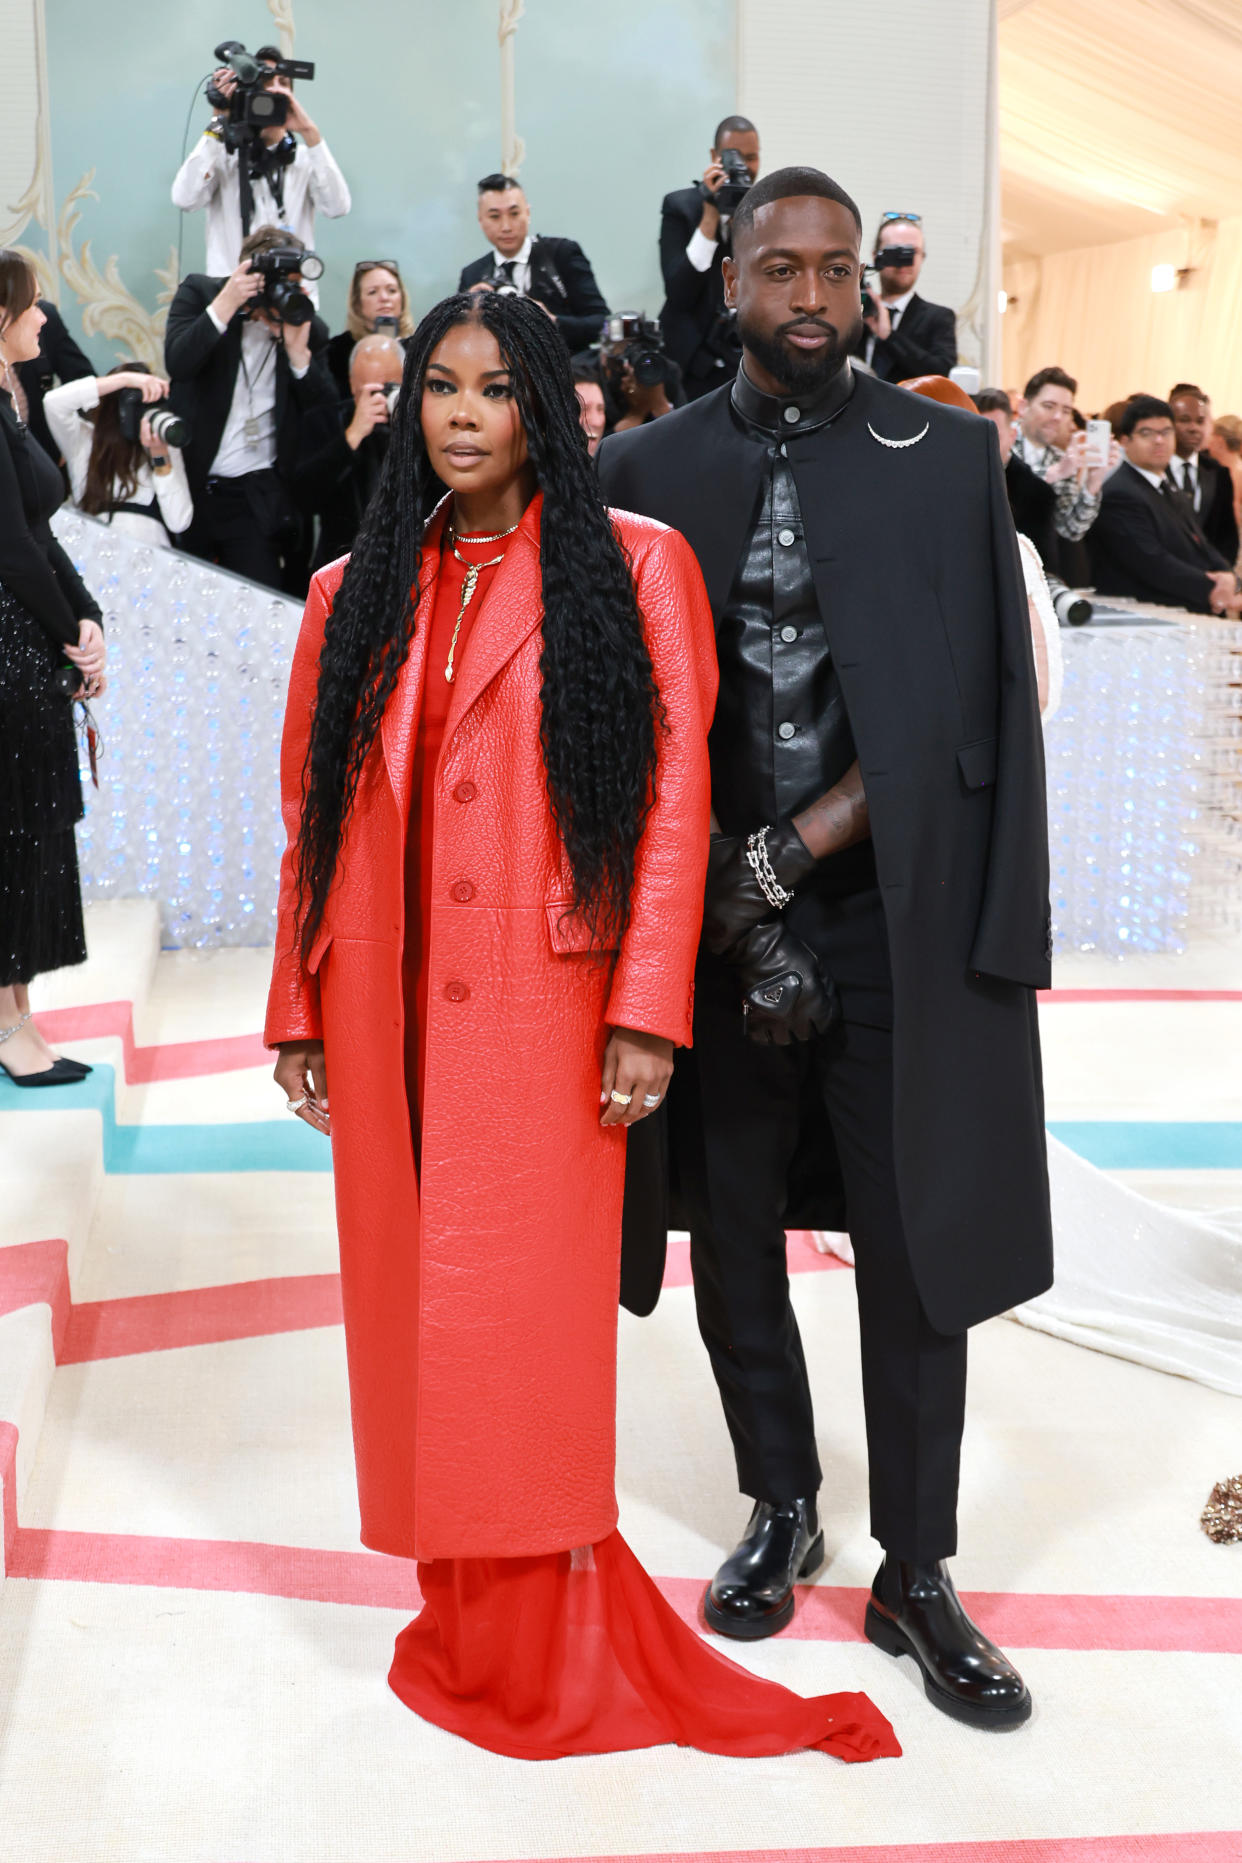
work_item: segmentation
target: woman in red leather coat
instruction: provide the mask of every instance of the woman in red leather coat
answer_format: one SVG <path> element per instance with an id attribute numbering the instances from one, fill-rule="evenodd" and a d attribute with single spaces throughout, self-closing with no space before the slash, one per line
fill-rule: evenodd
<path id="1" fill-rule="evenodd" d="M 415 1711 L 493 1750 L 531 1758 L 677 1742 L 728 1753 L 771 1753 L 808 1745 L 857 1759 L 898 1751 L 888 1725 L 861 1694 L 802 1700 L 731 1665 L 678 1620 L 618 1535 L 614 1472 L 616 1338 L 625 1129 L 660 1104 L 677 1044 L 688 1042 L 708 837 L 707 733 L 716 681 L 711 619 L 696 562 L 678 532 L 603 508 L 584 444 L 566 353 L 547 313 L 523 300 L 483 294 L 437 305 L 412 338 L 384 476 L 352 556 L 314 577 L 290 682 L 281 775 L 288 837 L 266 1036 L 292 1111 L 332 1139 L 353 1423 L 364 1544 L 418 1561 L 424 1611 L 400 1636 L 389 1681 Z"/>

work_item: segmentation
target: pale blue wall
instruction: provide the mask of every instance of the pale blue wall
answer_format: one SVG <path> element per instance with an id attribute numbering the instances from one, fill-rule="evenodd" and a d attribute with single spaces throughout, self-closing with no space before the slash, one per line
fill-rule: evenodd
<path id="1" fill-rule="evenodd" d="M 661 294 L 656 246 L 660 198 L 702 170 L 715 121 L 735 107 L 735 0 L 530 0 L 516 38 L 517 126 L 528 147 L 522 178 L 532 198 L 536 230 L 577 237 L 594 262 L 603 293 L 614 307 L 658 309 Z M 400 260 L 418 312 L 455 287 L 459 267 L 484 249 L 474 216 L 474 182 L 500 162 L 496 0 L 295 0 L 296 56 L 315 60 L 320 72 L 304 98 L 351 183 L 355 208 L 346 220 L 318 222 L 317 243 L 329 267 L 321 295 L 332 328 L 342 324 L 345 287 L 355 258 L 390 255 Z M 128 0 L 122 12 L 88 0 L 46 0 L 56 203 L 93 166 L 98 201 L 86 201 L 75 243 L 88 239 L 98 268 L 115 252 L 125 286 L 150 309 L 156 304 L 155 267 L 165 265 L 181 219 L 169 200 L 192 86 L 211 64 L 214 43 L 236 36 L 252 49 L 277 37 L 267 7 L 249 0 Z M 202 269 L 202 215 L 185 216 L 183 271 Z M 79 306 L 62 286 L 62 309 L 77 334 Z M 107 343 L 96 336 L 87 346 L 101 367 L 109 360 Z M 209 113 L 201 97 L 194 110 L 191 145 Z"/>

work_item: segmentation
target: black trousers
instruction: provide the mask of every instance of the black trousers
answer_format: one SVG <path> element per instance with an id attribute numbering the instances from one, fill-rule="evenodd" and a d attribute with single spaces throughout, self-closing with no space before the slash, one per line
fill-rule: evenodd
<path id="1" fill-rule="evenodd" d="M 803 1348 L 790 1300 L 784 1233 L 788 1177 L 809 1095 L 827 1114 L 839 1159 L 855 1256 L 873 1534 L 893 1557 L 923 1563 L 956 1551 L 956 1506 L 966 1378 L 966 1334 L 940 1335 L 928 1321 L 911 1273 L 896 1186 L 892 1118 L 893 1091 L 891 991 L 879 894 L 873 890 L 843 901 L 799 900 L 787 915 L 838 983 L 845 1013 L 843 1036 L 783 1047 L 760 1047 L 745 1040 L 737 987 L 724 963 L 703 954 L 697 976 L 694 1045 L 679 1093 L 675 1132 L 682 1198 L 688 1212 L 698 1320 L 721 1395 L 743 1494 L 777 1503 L 816 1494 L 822 1480 Z"/>
<path id="2" fill-rule="evenodd" d="M 195 502 L 195 518 L 183 545 L 192 553 L 271 589 L 305 596 L 308 572 L 303 525 L 282 481 L 274 469 L 265 469 L 233 478 L 209 477 L 202 494 Z"/>

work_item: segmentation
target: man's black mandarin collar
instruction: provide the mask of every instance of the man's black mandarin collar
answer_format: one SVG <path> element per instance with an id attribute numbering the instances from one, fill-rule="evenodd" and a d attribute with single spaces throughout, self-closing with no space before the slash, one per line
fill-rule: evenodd
<path id="1" fill-rule="evenodd" d="M 839 414 L 849 401 L 854 391 L 854 373 L 848 361 L 844 362 L 824 386 L 804 395 L 772 396 L 758 389 L 747 375 L 743 361 L 731 389 L 731 408 L 745 425 L 773 438 L 795 436 L 822 426 Z"/>

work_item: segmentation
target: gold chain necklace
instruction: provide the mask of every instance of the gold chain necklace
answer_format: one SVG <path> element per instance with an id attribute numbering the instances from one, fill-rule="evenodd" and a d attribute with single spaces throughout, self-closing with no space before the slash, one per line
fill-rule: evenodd
<path id="1" fill-rule="evenodd" d="M 444 675 L 447 683 L 453 683 L 455 678 L 455 653 L 465 613 L 475 593 L 481 569 L 498 565 L 503 559 L 504 553 L 478 564 L 472 563 L 457 550 L 458 539 L 474 543 L 488 543 L 505 540 L 519 528 L 517 523 L 507 530 L 493 535 L 458 533 L 450 527 L 448 535 L 454 557 L 467 568 L 460 603 L 454 627 Z"/>

